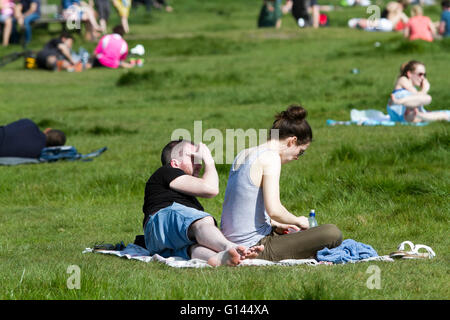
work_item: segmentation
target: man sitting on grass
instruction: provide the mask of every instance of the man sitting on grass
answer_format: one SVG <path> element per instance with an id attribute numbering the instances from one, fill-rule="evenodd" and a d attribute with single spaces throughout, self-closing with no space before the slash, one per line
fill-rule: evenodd
<path id="1" fill-rule="evenodd" d="M 441 21 L 440 19 L 439 28 L 439 33 L 444 37 L 450 37 L 450 0 L 443 0 L 441 4 L 442 8 Z"/>
<path id="2" fill-rule="evenodd" d="M 213 266 L 225 265 L 234 266 L 239 264 L 245 259 L 254 258 L 263 250 L 265 246 L 257 246 L 250 248 L 239 246 L 227 240 L 218 228 L 215 220 L 210 214 L 206 213 L 196 197 L 212 198 L 218 194 L 219 190 L 218 176 L 213 158 L 208 148 L 202 142 L 197 146 L 187 140 L 179 140 L 168 143 L 162 151 L 161 159 L 162 167 L 155 171 L 146 184 L 143 209 L 144 215 L 144 230 L 145 244 L 151 255 L 156 254 L 166 257 L 178 256 L 188 260 L 194 258 L 204 260 Z M 205 166 L 203 177 L 199 177 L 203 162 Z"/>
<path id="3" fill-rule="evenodd" d="M 42 132 L 34 122 L 28 119 L 22 119 L 0 127 L 0 157 L 11 157 L 34 158 L 38 158 L 43 148 L 55 146 L 61 146 L 65 144 L 66 140 L 65 134 L 61 131 L 48 128 Z"/>
<path id="4" fill-rule="evenodd" d="M 38 52 L 36 59 L 37 66 L 42 69 L 58 71 L 62 70 L 75 71 L 82 71 L 82 63 L 74 61 L 71 54 L 71 50 L 73 43 L 73 38 L 71 34 L 64 31 L 59 37 L 51 40 L 46 44 L 42 50 Z"/>

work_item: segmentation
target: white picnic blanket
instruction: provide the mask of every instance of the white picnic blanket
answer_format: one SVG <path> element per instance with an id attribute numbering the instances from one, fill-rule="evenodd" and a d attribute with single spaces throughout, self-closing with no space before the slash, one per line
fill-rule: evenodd
<path id="1" fill-rule="evenodd" d="M 128 244 L 126 248 L 122 251 L 106 250 L 94 250 L 90 248 L 86 248 L 82 253 L 97 253 L 114 255 L 120 257 L 137 260 L 148 263 L 153 261 L 162 263 L 174 268 L 196 268 L 211 267 L 205 260 L 196 259 L 186 260 L 180 257 L 173 257 L 165 258 L 157 254 L 150 256 L 147 250 L 134 244 Z M 307 265 L 313 266 L 324 265 L 330 265 L 333 263 L 325 262 L 320 262 L 314 259 L 288 259 L 275 262 L 258 259 L 250 259 L 242 261 L 238 266 L 284 266 Z M 355 263 L 373 261 L 395 261 L 388 256 L 378 256 L 357 261 L 353 261 L 350 263 Z"/>

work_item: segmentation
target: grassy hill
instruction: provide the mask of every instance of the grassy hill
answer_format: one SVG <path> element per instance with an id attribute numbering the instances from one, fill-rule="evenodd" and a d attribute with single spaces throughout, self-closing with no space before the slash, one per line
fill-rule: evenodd
<path id="1" fill-rule="evenodd" d="M 68 162 L 0 168 L 0 299 L 374 299 L 448 299 L 449 225 L 449 136 L 447 123 L 435 123 L 420 127 L 398 125 L 393 127 L 327 126 L 326 119 L 350 120 L 350 109 L 374 109 L 386 112 L 385 106 L 401 64 L 410 59 L 422 60 L 426 65 L 433 99 L 430 110 L 448 109 L 450 105 L 449 40 L 430 43 L 404 41 L 399 33 L 373 33 L 349 29 L 345 24 L 350 17 L 367 16 L 364 8 L 339 8 L 329 13 L 331 26 L 317 30 L 297 28 L 291 15 L 284 15 L 282 29 L 256 29 L 256 20 L 261 4 L 259 0 L 236 0 L 184 1 L 176 0 L 173 14 L 155 10 L 148 15 L 142 6 L 130 16 L 131 33 L 126 37 L 130 47 L 142 43 L 146 49 L 144 66 L 131 71 L 99 69 L 76 73 L 24 70 L 21 60 L 0 69 L 0 123 L 5 124 L 24 117 L 32 119 L 43 129 L 49 127 L 65 130 L 68 142 L 84 154 L 106 145 L 109 151 L 91 162 Z M 145 182 L 159 164 L 160 151 L 176 129 L 187 129 L 194 138 L 194 121 L 201 121 L 203 134 L 209 129 L 218 129 L 225 138 L 227 129 L 269 129 L 275 114 L 293 103 L 301 103 L 309 112 L 308 118 L 314 132 L 314 141 L 302 159 L 283 167 L 281 179 L 281 199 L 286 208 L 298 215 L 306 215 L 312 207 L 316 210 L 319 223 L 334 223 L 342 230 L 345 238 L 371 244 L 381 256 L 394 251 L 399 243 L 406 240 L 431 246 L 438 255 L 434 260 L 363 263 L 343 266 L 251 267 L 177 270 L 157 263 L 144 263 L 95 254 L 81 254 L 84 249 L 96 243 L 133 242 L 135 235 L 142 233 L 142 210 Z M 212 199 L 201 199 L 202 204 L 219 222 L 230 163 L 217 164 L 220 180 L 220 194 Z M 30 48 L 36 50 L 57 33 L 59 26 L 52 25 L 50 31 L 35 30 Z M 366 285 L 369 265 L 377 265 L 381 271 L 381 289 L 370 290 Z M 72 264 L 80 267 L 82 289 L 67 289 L 68 269 Z M 95 44 L 84 42 L 77 34 L 75 46 L 92 50 Z M 426 7 L 426 12 L 436 21 L 439 17 L 440 7 Z M 18 50 L 18 45 L 0 49 L 0 56 Z M 110 28 L 119 20 L 112 12 Z M 200 134 L 207 146 L 213 141 Z M 359 75 L 351 73 L 354 68 L 360 69 Z"/>

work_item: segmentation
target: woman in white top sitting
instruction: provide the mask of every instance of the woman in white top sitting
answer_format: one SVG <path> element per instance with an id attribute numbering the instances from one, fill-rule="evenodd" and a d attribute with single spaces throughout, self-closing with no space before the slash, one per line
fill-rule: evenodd
<path id="1" fill-rule="evenodd" d="M 235 159 L 230 170 L 221 219 L 221 228 L 226 238 L 235 243 L 252 246 L 257 244 L 266 246 L 257 258 L 273 261 L 277 261 L 285 259 L 302 259 L 315 257 L 317 251 L 325 247 L 332 248 L 338 246 L 342 240 L 342 233 L 336 226 L 328 224 L 309 229 L 308 219 L 303 216 L 298 216 L 288 211 L 282 204 L 280 200 L 280 175 L 282 165 L 299 159 L 312 142 L 312 131 L 306 120 L 307 111 L 300 106 L 290 106 L 287 110 L 278 114 L 272 128 L 270 140 L 256 147 L 244 150 Z"/>
<path id="2" fill-rule="evenodd" d="M 440 121 L 449 121 L 449 111 L 441 111 L 427 112 L 424 108 L 425 105 L 429 105 L 432 99 L 428 92 L 430 88 L 430 84 L 426 76 L 426 70 L 425 65 L 421 62 L 412 60 L 401 65 L 400 73 L 395 84 L 393 92 L 391 94 L 391 98 L 388 103 L 387 108 L 388 113 L 392 121 L 403 122 L 417 122 Z"/>

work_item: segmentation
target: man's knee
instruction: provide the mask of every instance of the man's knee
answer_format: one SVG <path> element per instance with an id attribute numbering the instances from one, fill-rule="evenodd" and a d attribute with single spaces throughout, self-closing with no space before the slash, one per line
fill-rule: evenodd
<path id="1" fill-rule="evenodd" d="M 197 228 L 206 225 L 215 225 L 215 221 L 213 217 L 209 216 L 206 216 L 193 222 L 191 226 L 194 228 Z"/>
<path id="2" fill-rule="evenodd" d="M 188 231 L 188 236 L 191 240 L 194 239 L 195 239 L 195 235 L 197 231 L 201 228 L 205 226 L 215 226 L 215 222 L 214 218 L 210 216 L 206 216 L 195 221 L 189 226 Z"/>
<path id="3" fill-rule="evenodd" d="M 342 238 L 343 236 L 341 231 L 336 225 L 332 224 L 326 224 L 321 226 L 323 237 L 326 243 L 330 244 L 330 246 L 335 247 L 339 246 L 342 242 Z"/>

